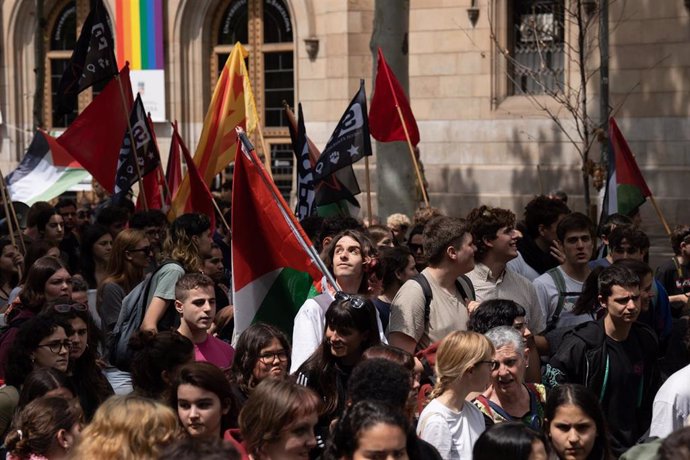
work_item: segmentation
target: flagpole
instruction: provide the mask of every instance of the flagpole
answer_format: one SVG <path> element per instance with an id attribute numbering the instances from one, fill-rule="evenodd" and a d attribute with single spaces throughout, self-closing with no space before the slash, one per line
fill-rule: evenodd
<path id="1" fill-rule="evenodd" d="M 133 152 L 138 179 L 139 188 L 143 198 L 145 212 L 149 210 L 148 203 L 143 182 L 143 180 L 139 163 L 139 157 L 135 140 L 133 136 L 130 118 L 130 111 L 128 110 L 121 80 L 118 73 L 114 78 L 117 80 L 126 120 L 128 132 Z"/>
<path id="2" fill-rule="evenodd" d="M 653 195 L 649 195 L 650 201 L 658 215 L 667 234 L 669 236 L 671 235 L 671 231 L 669 225 L 664 216 Z"/>
<path id="3" fill-rule="evenodd" d="M 369 161 L 369 157 L 367 154 L 365 157 L 365 176 L 367 184 L 367 202 L 369 226 L 373 225 L 372 218 L 372 210 L 371 187 L 370 174 Z"/>
<path id="4" fill-rule="evenodd" d="M 396 102 L 396 107 L 404 132 L 407 142 L 409 150 L 415 170 L 420 189 L 421 189 L 423 197 L 426 207 L 430 207 L 429 201 L 426 189 L 424 185 L 419 166 L 418 162 L 416 158 L 411 140 L 403 115 L 400 107 Z"/>
<path id="5" fill-rule="evenodd" d="M 0 193 L 2 197 L 5 214 L 5 218 L 8 225 L 8 229 L 11 242 L 16 247 L 17 247 L 15 235 L 13 228 L 13 223 L 10 212 L 8 201 L 8 197 L 9 193 L 6 189 L 4 178 L 4 175 L 2 178 L 2 183 L 0 187 Z M 2 176 L 1 172 L 0 176 Z"/>
<path id="6" fill-rule="evenodd" d="M 273 177 L 271 167 L 271 154 L 269 150 L 268 150 L 266 146 L 262 128 L 261 125 L 260 120 L 257 120 L 257 128 L 260 140 L 264 154 L 265 162 L 265 168 L 270 178 L 273 180 Z"/>
<path id="7" fill-rule="evenodd" d="M 167 182 L 164 171 L 162 169 L 162 162 L 160 156 L 160 150 L 158 145 L 154 127 L 150 111 L 147 114 L 147 122 L 153 136 L 153 140 L 156 146 L 156 150 L 157 150 L 159 154 L 158 165 L 158 170 L 161 176 L 159 176 L 159 185 L 160 187 L 161 178 L 162 176 L 162 181 L 164 185 L 164 190 L 167 196 L 172 200 Z"/>
<path id="8" fill-rule="evenodd" d="M 8 219 L 8 228 L 10 232 L 10 237 L 13 245 L 18 248 L 12 229 L 13 224 L 16 228 L 17 234 L 17 239 L 20 239 L 22 254 L 26 255 L 26 247 L 17 216 L 15 208 L 10 198 L 6 182 L 4 176 L 0 170 L 0 187 L 2 190 L 3 200 L 5 204 L 6 219 Z M 21 266 L 17 266 L 19 278 L 21 279 L 23 270 Z M 7 213 L 9 206 L 9 214 Z"/>
<path id="9" fill-rule="evenodd" d="M 242 128 L 238 126 L 235 129 L 245 149 L 249 154 L 248 156 L 250 160 L 257 168 L 259 175 L 266 186 L 271 193 L 281 212 L 292 232 L 303 247 L 307 249 L 308 254 L 313 261 L 327 280 L 337 291 L 341 290 L 336 280 L 319 256 L 313 244 L 308 244 L 299 230 L 298 224 L 293 221 L 294 218 L 286 207 L 287 206 L 282 196 L 276 194 L 275 187 L 272 183 L 266 176 L 265 169 L 257 157 L 255 159 L 256 154 L 250 155 L 254 148 Z"/>

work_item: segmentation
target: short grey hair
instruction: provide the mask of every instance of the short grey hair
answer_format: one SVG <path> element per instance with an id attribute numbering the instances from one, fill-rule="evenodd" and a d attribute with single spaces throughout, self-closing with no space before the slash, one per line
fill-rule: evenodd
<path id="1" fill-rule="evenodd" d="M 485 335 L 493 344 L 495 349 L 512 345 L 517 353 L 521 355 L 524 355 L 525 342 L 521 333 L 511 326 L 500 326 L 492 329 L 485 333 Z"/>

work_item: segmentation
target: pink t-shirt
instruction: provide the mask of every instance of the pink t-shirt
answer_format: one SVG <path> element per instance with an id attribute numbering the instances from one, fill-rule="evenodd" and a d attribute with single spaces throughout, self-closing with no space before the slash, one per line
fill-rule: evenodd
<path id="1" fill-rule="evenodd" d="M 208 335 L 206 341 L 194 345 L 195 353 L 195 360 L 200 361 L 209 362 L 223 369 L 230 367 L 232 363 L 235 351 L 232 346 L 214 336 Z"/>

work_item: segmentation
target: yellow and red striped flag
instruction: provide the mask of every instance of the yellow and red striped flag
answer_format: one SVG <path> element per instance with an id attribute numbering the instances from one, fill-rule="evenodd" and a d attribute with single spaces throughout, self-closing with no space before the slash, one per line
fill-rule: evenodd
<path id="1" fill-rule="evenodd" d="M 258 125 L 258 116 L 252 90 L 244 60 L 249 53 L 238 41 L 234 47 L 222 71 L 217 83 L 205 118 L 201 136 L 195 152 L 193 160 L 205 182 L 209 186 L 215 176 L 234 160 L 237 144 L 236 126 L 242 126 L 250 136 Z M 191 210 L 189 178 L 186 174 L 174 198 L 170 211 L 173 218 Z"/>

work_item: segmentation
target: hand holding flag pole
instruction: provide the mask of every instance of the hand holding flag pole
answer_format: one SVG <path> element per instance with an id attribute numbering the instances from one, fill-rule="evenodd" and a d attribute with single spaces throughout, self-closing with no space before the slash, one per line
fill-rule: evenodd
<path id="1" fill-rule="evenodd" d="M 264 185 L 267 187 L 278 206 L 282 215 L 302 247 L 306 249 L 308 255 L 335 290 L 339 291 L 341 290 L 334 277 L 327 268 L 314 247 L 309 241 L 300 225 L 295 219 L 283 197 L 277 190 L 275 185 L 268 176 L 265 168 L 256 155 L 254 148 L 243 129 L 238 125 L 235 129 L 242 146 L 242 151 L 257 169 Z"/>

